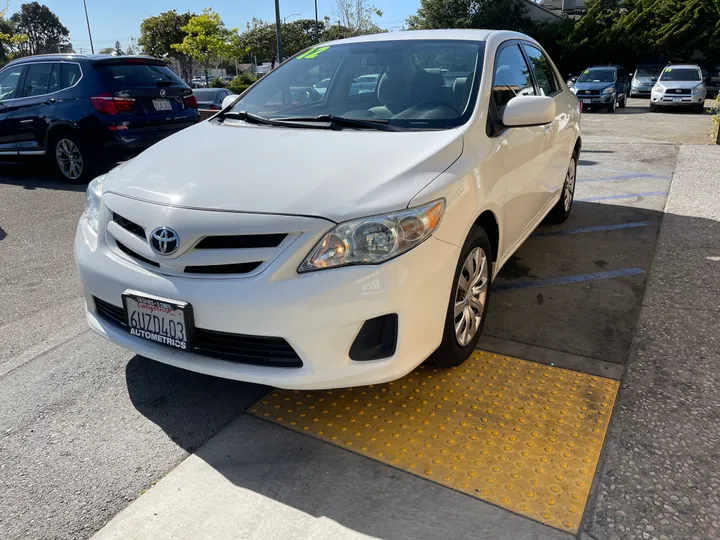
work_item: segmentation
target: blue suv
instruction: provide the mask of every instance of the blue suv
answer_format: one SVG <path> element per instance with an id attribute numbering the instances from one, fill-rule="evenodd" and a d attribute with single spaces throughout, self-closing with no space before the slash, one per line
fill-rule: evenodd
<path id="1" fill-rule="evenodd" d="M 620 66 L 593 66 L 583 71 L 571 89 L 582 103 L 584 108 L 605 108 L 611 112 L 615 111 L 618 106 L 622 108 L 626 106 L 629 93 L 629 81 L 625 69 Z"/>
<path id="2" fill-rule="evenodd" d="M 199 121 L 198 105 L 191 89 L 160 60 L 149 57 L 101 55 L 58 54 L 22 58 L 9 63 L 0 71 L 0 155 L 2 159 L 25 159 L 31 157 L 48 157 L 66 181 L 81 182 L 89 179 L 94 165 L 101 162 L 112 163 L 139 153 L 156 142 Z"/>

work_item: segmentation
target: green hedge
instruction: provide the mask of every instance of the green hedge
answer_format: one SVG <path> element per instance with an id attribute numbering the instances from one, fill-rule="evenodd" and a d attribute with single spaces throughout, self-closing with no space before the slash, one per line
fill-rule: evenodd
<path id="1" fill-rule="evenodd" d="M 250 85 L 251 84 L 231 84 L 227 86 L 228 89 L 235 94 L 240 94 L 246 90 Z"/>

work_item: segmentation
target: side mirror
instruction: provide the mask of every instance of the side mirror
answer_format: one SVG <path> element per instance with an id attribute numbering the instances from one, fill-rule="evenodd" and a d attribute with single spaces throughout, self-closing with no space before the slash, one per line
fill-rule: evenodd
<path id="1" fill-rule="evenodd" d="M 223 99 L 222 106 L 223 111 L 225 109 L 234 103 L 234 102 L 238 97 L 238 95 L 234 94 L 230 94 Z"/>
<path id="2" fill-rule="evenodd" d="M 540 96 L 521 96 L 513 98 L 509 101 L 503 113 L 502 121 L 505 126 L 510 127 L 518 127 L 544 125 L 553 122 L 556 116 L 556 107 L 554 99 L 550 97 Z"/>

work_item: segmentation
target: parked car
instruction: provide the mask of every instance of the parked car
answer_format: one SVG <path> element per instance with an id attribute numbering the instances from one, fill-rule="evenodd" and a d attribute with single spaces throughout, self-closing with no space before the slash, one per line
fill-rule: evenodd
<path id="1" fill-rule="evenodd" d="M 615 111 L 618 106 L 622 108 L 626 107 L 629 90 L 629 83 L 626 72 L 621 66 L 596 66 L 587 68 L 578 78 L 571 90 L 583 104 L 583 108 L 605 108 L 611 112 Z"/>
<path id="2" fill-rule="evenodd" d="M 568 74 L 568 77 L 566 81 L 566 86 L 570 87 L 574 86 L 579 76 L 570 74 Z"/>
<path id="3" fill-rule="evenodd" d="M 326 92 L 331 79 L 330 78 L 326 78 L 313 85 L 314 90 L 321 96 L 324 96 Z"/>
<path id="4" fill-rule="evenodd" d="M 375 74 L 368 74 L 357 77 L 353 82 L 351 86 L 350 93 L 352 95 L 357 95 L 375 92 L 377 88 L 380 75 L 379 73 Z"/>
<path id="5" fill-rule="evenodd" d="M 229 96 L 235 95 L 230 90 L 223 88 L 205 88 L 201 89 L 194 89 L 193 93 L 197 100 L 199 109 L 212 110 L 220 110 L 224 99 Z"/>
<path id="6" fill-rule="evenodd" d="M 632 74 L 631 81 L 630 97 L 649 98 L 653 87 L 662 71 L 664 65 L 656 64 L 641 64 L 636 67 L 636 71 Z"/>
<path id="7" fill-rule="evenodd" d="M 707 92 L 700 66 L 689 64 L 674 64 L 664 68 L 662 73 L 652 89 L 650 110 L 656 112 L 662 108 L 671 107 L 683 107 L 699 112 L 703 111 Z"/>
<path id="8" fill-rule="evenodd" d="M 434 30 L 365 36 L 327 43 L 283 63 L 216 116 L 174 136 L 90 183 L 75 242 L 75 253 L 87 306 L 87 319 L 93 331 L 138 354 L 182 368 L 223 377 L 297 389 L 363 385 L 400 378 L 429 357 L 440 367 L 460 366 L 474 350 L 484 323 L 493 277 L 542 220 L 562 223 L 571 213 L 581 141 L 580 103 L 566 88 L 554 64 L 536 41 L 520 33 L 482 30 Z M 267 105 L 322 68 L 332 68 L 331 82 L 322 101 Z M 377 92 L 351 95 L 347 82 L 359 64 L 373 62 L 382 72 Z M 448 88 L 438 68 L 462 66 L 468 70 Z M 253 159 L 238 160 L 238 149 Z"/>
<path id="9" fill-rule="evenodd" d="M 706 99 L 717 99 L 720 94 L 720 65 L 715 67 L 704 68 L 702 69 L 706 90 Z"/>
<path id="10" fill-rule="evenodd" d="M 27 57 L 10 62 L 0 72 L 0 132 L 0 154 L 4 159 L 48 157 L 66 180 L 73 182 L 87 181 L 95 163 L 116 161 L 135 155 L 162 139 L 196 123 L 200 117 L 192 91 L 162 61 L 149 57 L 129 56 L 62 54 Z"/>
<path id="11" fill-rule="evenodd" d="M 192 88 L 202 88 L 207 87 L 207 82 L 205 78 L 203 77 L 193 77 L 191 80 L 191 84 Z"/>

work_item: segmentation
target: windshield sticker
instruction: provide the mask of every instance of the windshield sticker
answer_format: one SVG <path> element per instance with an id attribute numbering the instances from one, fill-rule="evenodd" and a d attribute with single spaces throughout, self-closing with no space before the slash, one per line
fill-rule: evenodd
<path id="1" fill-rule="evenodd" d="M 306 59 L 314 59 L 319 55 L 326 51 L 331 47 L 328 46 L 319 47 L 313 48 L 304 53 L 300 55 L 296 58 L 297 60 Z"/>
<path id="2" fill-rule="evenodd" d="M 672 68 L 667 68 L 666 67 L 665 72 L 671 72 L 672 70 Z"/>
<path id="3" fill-rule="evenodd" d="M 584 74 L 588 74 L 589 72 L 589 70 L 585 70 L 584 73 Z"/>

